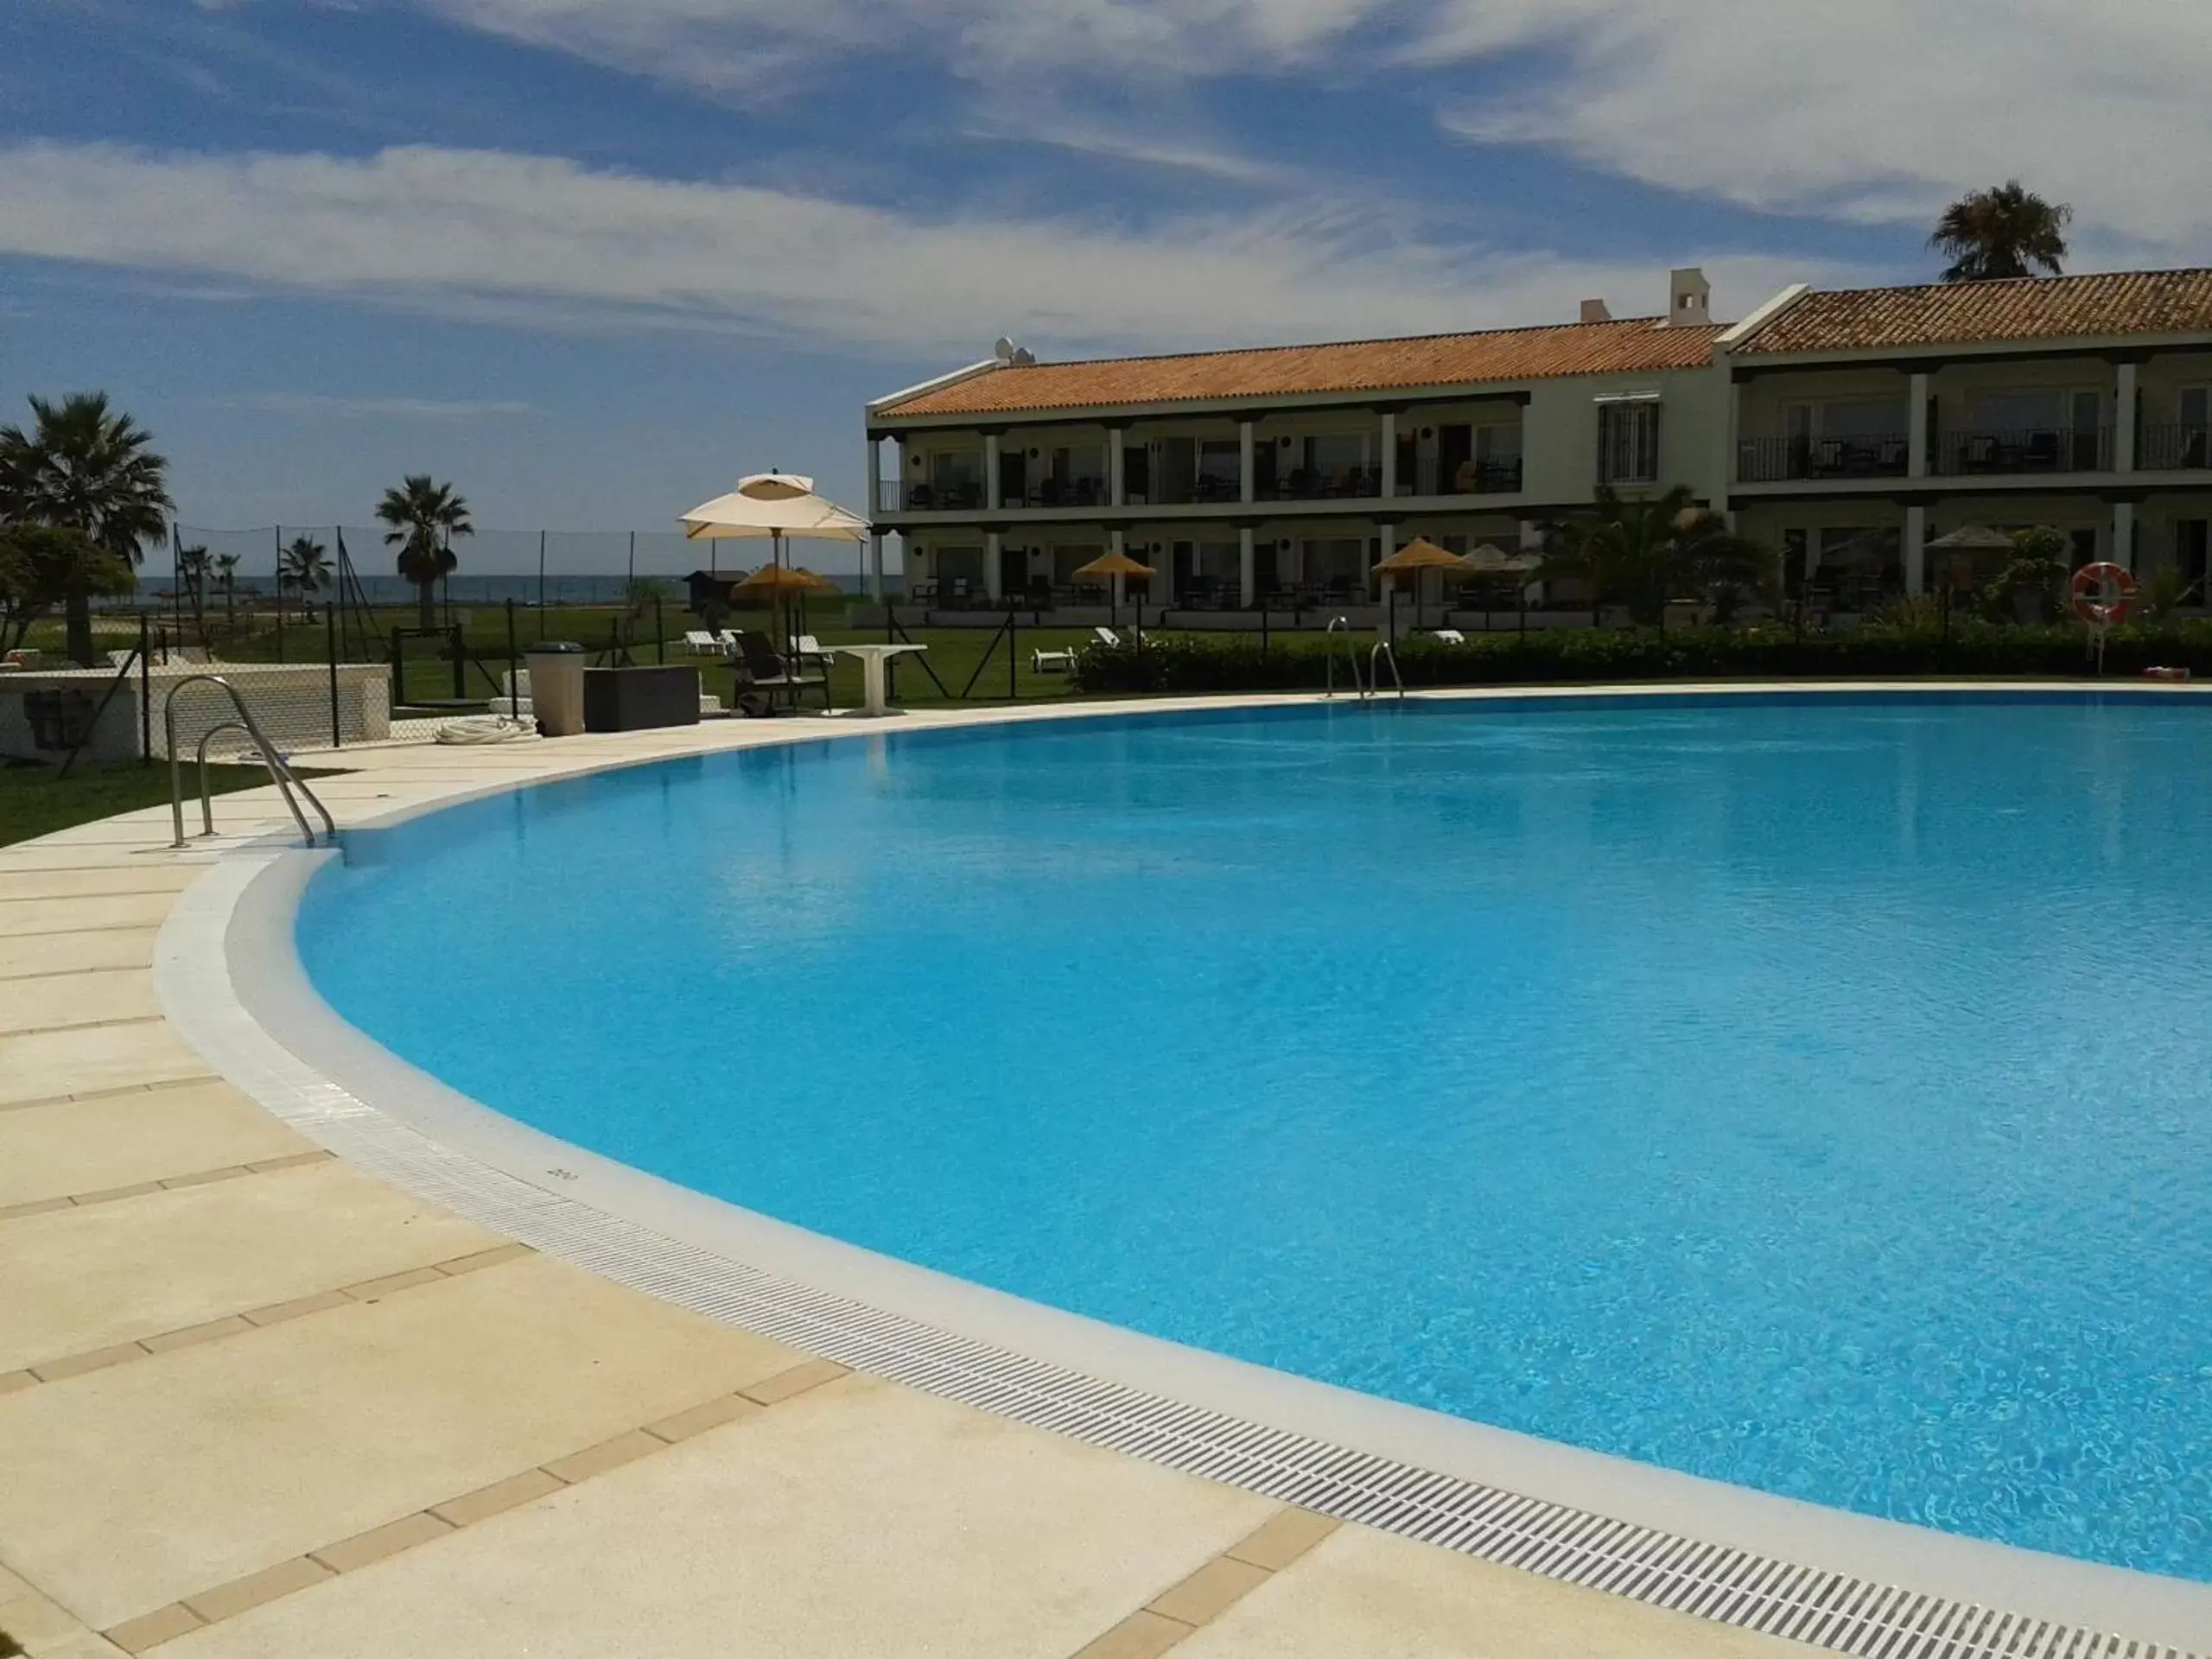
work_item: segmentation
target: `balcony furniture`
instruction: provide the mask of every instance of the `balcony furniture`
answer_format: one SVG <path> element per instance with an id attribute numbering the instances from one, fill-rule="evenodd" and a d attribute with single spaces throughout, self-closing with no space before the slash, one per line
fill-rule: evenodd
<path id="1" fill-rule="evenodd" d="M 908 585 L 907 596 L 910 602 L 917 604 L 933 604 L 938 597 L 939 585 L 933 578 L 912 582 Z"/>

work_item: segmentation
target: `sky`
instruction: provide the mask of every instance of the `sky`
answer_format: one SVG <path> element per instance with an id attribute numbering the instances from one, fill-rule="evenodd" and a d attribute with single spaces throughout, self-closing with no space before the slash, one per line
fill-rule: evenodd
<path id="1" fill-rule="evenodd" d="M 410 471 L 451 480 L 486 528 L 666 531 L 681 512 L 766 467 L 812 473 L 832 496 L 861 498 L 864 402 L 983 356 L 1002 334 L 1050 358 L 1564 321 L 1591 296 L 1624 316 L 1663 309 L 1668 270 L 1701 264 L 1731 320 L 1795 279 L 1842 286 L 1933 278 L 1926 232 L 1946 200 L 2012 176 L 2075 209 L 2074 270 L 2212 263 L 2212 18 L 2202 0 L 1857 0 L 1847 9 L 1768 0 L 11 0 L 0 10 L 0 419 L 22 419 L 24 394 L 104 388 L 156 433 L 184 523 L 200 527 L 367 523 L 380 491 Z M 520 561 L 524 537 L 485 537 L 465 570 Z"/>

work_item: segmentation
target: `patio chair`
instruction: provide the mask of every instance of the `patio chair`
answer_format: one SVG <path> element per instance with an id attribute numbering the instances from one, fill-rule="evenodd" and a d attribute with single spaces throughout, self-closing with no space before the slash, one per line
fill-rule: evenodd
<path id="1" fill-rule="evenodd" d="M 715 632 L 710 630 L 693 630 L 685 632 L 683 636 L 683 642 L 689 653 L 694 656 L 719 655 L 722 650 Z"/>
<path id="2" fill-rule="evenodd" d="M 826 670 L 831 660 L 832 653 L 823 647 L 816 636 L 810 634 L 800 634 L 795 643 L 795 653 L 803 665 L 811 663 Z"/>
<path id="3" fill-rule="evenodd" d="M 1068 673 L 1072 671 L 1077 654 L 1077 647 L 1032 649 L 1032 668 L 1033 673 Z"/>
<path id="4" fill-rule="evenodd" d="M 821 688 L 825 711 L 830 706 L 827 675 L 792 671 L 763 634 L 741 633 L 735 666 L 735 706 L 748 716 L 759 717 L 774 714 L 779 702 L 796 714 L 804 691 L 810 687 Z"/>

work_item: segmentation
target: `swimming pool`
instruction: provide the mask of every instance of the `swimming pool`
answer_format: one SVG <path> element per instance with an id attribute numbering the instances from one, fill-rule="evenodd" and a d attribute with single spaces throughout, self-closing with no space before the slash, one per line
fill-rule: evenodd
<path id="1" fill-rule="evenodd" d="M 800 1225 L 1092 1317 L 1433 1409 L 1795 1497 L 2107 1562 L 2212 1580 L 2212 1230 L 2202 1199 L 2212 1166 L 2208 727 L 2195 708 L 2111 701 L 1730 700 L 1312 709 L 1041 724 L 728 753 L 544 786 L 363 836 L 309 887 L 297 925 L 303 963 L 336 1009 L 389 1047 L 501 1112 L 606 1154 Z"/>

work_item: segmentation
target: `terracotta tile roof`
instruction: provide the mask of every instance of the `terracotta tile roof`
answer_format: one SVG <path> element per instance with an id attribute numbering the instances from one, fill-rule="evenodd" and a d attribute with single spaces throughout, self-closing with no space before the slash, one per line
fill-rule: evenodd
<path id="1" fill-rule="evenodd" d="M 2201 269 L 1810 293 L 1733 349 L 1736 355 L 1916 347 L 1949 344 L 2157 334 L 2212 330 L 2212 270 Z"/>
<path id="2" fill-rule="evenodd" d="M 1002 367 L 871 412 L 880 417 L 1010 412 L 1438 386 L 1590 374 L 1694 368 L 1707 364 L 1719 326 L 1669 326 L 1649 318 L 1413 338 Z"/>

